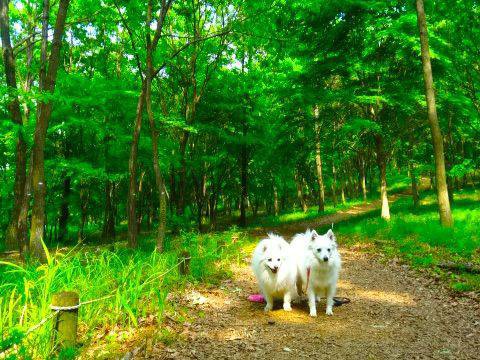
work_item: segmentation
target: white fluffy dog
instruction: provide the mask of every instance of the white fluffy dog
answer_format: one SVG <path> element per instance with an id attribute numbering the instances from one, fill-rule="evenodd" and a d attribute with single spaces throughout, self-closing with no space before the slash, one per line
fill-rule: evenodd
<path id="1" fill-rule="evenodd" d="M 296 263 L 290 252 L 290 245 L 280 236 L 272 234 L 268 234 L 268 238 L 261 240 L 254 250 L 252 261 L 252 268 L 258 282 L 260 290 L 266 301 L 265 311 L 267 312 L 273 309 L 273 299 L 283 299 L 283 309 L 287 311 L 291 311 L 291 303 L 292 297 L 296 295 L 295 282 L 296 284 L 297 270 Z"/>
<path id="2" fill-rule="evenodd" d="M 333 315 L 334 296 L 336 292 L 337 282 L 341 266 L 341 261 L 334 233 L 331 229 L 324 235 L 320 235 L 314 230 L 312 231 L 308 230 L 304 233 L 298 234 L 292 239 L 291 246 L 297 261 L 298 272 L 297 281 L 297 289 L 300 295 L 305 285 L 310 312 L 310 316 L 317 317 L 316 304 L 316 300 L 319 300 L 322 295 L 326 297 L 326 315 Z"/>

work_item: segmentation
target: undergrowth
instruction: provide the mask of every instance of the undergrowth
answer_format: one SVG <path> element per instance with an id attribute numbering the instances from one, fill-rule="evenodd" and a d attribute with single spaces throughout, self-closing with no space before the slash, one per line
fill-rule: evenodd
<path id="1" fill-rule="evenodd" d="M 397 256 L 403 259 L 415 267 L 427 268 L 447 279 L 454 290 L 459 291 L 480 291 L 480 275 L 462 271 L 462 267 L 480 269 L 480 237 L 478 231 L 480 224 L 480 209 L 477 205 L 480 201 L 480 191 L 463 191 L 455 194 L 453 213 L 455 224 L 454 228 L 445 228 L 439 225 L 437 207 L 434 194 L 430 194 L 425 197 L 418 208 L 414 209 L 410 198 L 403 198 L 394 203 L 391 208 L 391 221 L 386 221 L 379 218 L 377 214 L 367 216 L 360 219 L 354 219 L 340 224 L 339 229 L 341 238 L 351 243 L 359 242 L 368 242 L 374 244 L 376 248 L 391 256 Z M 444 271 L 445 265 L 452 266 L 459 271 Z"/>
<path id="2" fill-rule="evenodd" d="M 27 330 L 51 314 L 50 306 L 52 295 L 58 291 L 71 290 L 79 293 L 81 302 L 106 297 L 100 301 L 82 306 L 79 311 L 79 343 L 86 347 L 94 341 L 96 335 L 104 329 L 119 328 L 134 328 L 139 326 L 139 320 L 153 314 L 160 322 L 168 305 L 168 294 L 173 291 L 181 290 L 187 282 L 215 284 L 229 275 L 222 262 L 233 262 L 239 255 L 240 241 L 232 243 L 233 231 L 217 234 L 201 235 L 185 233 L 169 242 L 166 251 L 161 254 L 155 251 L 153 241 L 144 243 L 141 248 L 134 251 L 118 245 L 116 249 L 105 247 L 86 247 L 52 252 L 46 264 L 21 263 L 10 261 L 0 261 L 0 353 L 13 344 L 17 344 L 16 351 L 7 352 L 11 358 L 33 358 L 72 357 L 75 353 L 70 351 L 58 354 L 52 344 L 51 338 L 52 320 L 47 321 L 44 325 L 26 336 Z M 178 264 L 186 250 L 191 257 L 189 275 L 182 276 L 179 272 Z"/>

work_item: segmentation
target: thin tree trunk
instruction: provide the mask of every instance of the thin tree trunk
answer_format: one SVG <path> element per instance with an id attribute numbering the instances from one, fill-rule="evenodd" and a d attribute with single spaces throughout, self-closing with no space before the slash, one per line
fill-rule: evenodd
<path id="1" fill-rule="evenodd" d="M 138 202 L 139 206 L 138 206 L 136 222 L 137 222 L 136 229 L 137 227 L 137 234 L 140 234 L 141 232 L 142 223 L 143 219 L 143 212 L 145 200 L 145 196 L 143 190 L 143 183 L 145 175 L 145 171 L 143 171 L 140 176 L 138 184 Z"/>
<path id="2" fill-rule="evenodd" d="M 318 212 L 320 213 L 324 212 L 325 208 L 325 196 L 324 183 L 322 171 L 322 165 L 321 148 L 320 135 L 319 112 L 318 106 L 315 106 L 314 110 L 315 122 L 315 138 L 316 136 L 315 148 L 316 152 L 315 153 L 316 166 L 317 180 L 319 188 L 318 201 Z"/>
<path id="3" fill-rule="evenodd" d="M 167 207 L 165 185 L 163 177 L 161 173 L 159 162 L 158 135 L 158 131 L 155 126 L 154 118 L 151 106 L 151 81 L 147 79 L 146 94 L 146 107 L 150 125 L 152 142 L 153 164 L 156 185 L 159 198 L 159 212 L 158 227 L 156 237 L 156 247 L 159 252 L 163 252 L 166 229 L 166 219 Z M 147 74 L 148 78 L 151 75 Z"/>
<path id="4" fill-rule="evenodd" d="M 434 151 L 437 196 L 439 211 L 439 215 L 442 226 L 449 227 L 453 226 L 453 219 L 450 207 L 446 178 L 445 163 L 443 145 L 443 139 L 437 116 L 433 79 L 430 57 L 426 19 L 423 0 L 416 0 L 417 16 L 420 36 L 421 50 L 426 99 L 428 114 L 428 119 L 430 126 Z"/>
<path id="5" fill-rule="evenodd" d="M 6 250 L 21 250 L 20 231 L 19 227 L 22 199 L 23 201 L 26 179 L 27 146 L 23 134 L 23 124 L 19 100 L 16 93 L 17 89 L 16 72 L 15 60 L 10 38 L 9 25 L 9 0 L 0 0 L 0 34 L 2 41 L 4 70 L 6 78 L 9 100 L 7 107 L 12 121 L 18 128 L 16 146 L 15 176 L 14 183 L 14 203 L 10 220 L 6 235 L 5 242 Z"/>
<path id="6" fill-rule="evenodd" d="M 71 190 L 71 178 L 65 174 L 63 185 L 63 191 L 61 204 L 60 211 L 60 215 L 58 221 L 59 225 L 58 236 L 58 242 L 62 242 L 68 239 L 68 230 L 69 208 L 69 201 Z"/>
<path id="7" fill-rule="evenodd" d="M 409 162 L 409 169 L 411 181 L 411 185 L 413 204 L 414 208 L 417 208 L 419 203 L 419 195 L 417 181 L 414 164 L 411 162 Z"/>
<path id="8" fill-rule="evenodd" d="M 278 194 L 278 190 L 275 184 L 273 186 L 274 204 L 274 212 L 275 216 L 278 216 L 279 212 L 279 203 Z"/>
<path id="9" fill-rule="evenodd" d="M 102 238 L 104 241 L 109 243 L 114 241 L 115 237 L 115 221 L 113 201 L 113 196 L 115 188 L 115 184 L 112 181 L 108 180 L 105 183 L 105 206 L 103 226 L 102 233 Z"/>
<path id="10" fill-rule="evenodd" d="M 380 195 L 382 207 L 381 208 L 381 217 L 386 220 L 390 220 L 390 212 L 389 207 L 387 190 L 386 171 L 386 155 L 384 150 L 383 139 L 381 135 L 377 134 L 375 136 L 375 140 L 377 155 L 377 163 L 379 168 L 380 178 Z"/>
<path id="11" fill-rule="evenodd" d="M 185 210 L 186 182 L 186 151 L 188 143 L 189 136 L 189 132 L 184 131 L 181 138 L 180 143 L 180 160 L 179 179 L 178 183 L 177 204 L 177 215 L 182 216 Z"/>
<path id="12" fill-rule="evenodd" d="M 136 248 L 138 244 L 137 239 L 138 230 L 137 227 L 136 206 L 137 200 L 137 181 L 136 177 L 137 169 L 138 147 L 141 128 L 142 124 L 143 108 L 145 100 L 145 84 L 143 84 L 141 92 L 138 99 L 136 113 L 132 142 L 130 150 L 129 165 L 129 186 L 127 206 L 128 234 L 128 246 L 131 248 Z"/>
<path id="13" fill-rule="evenodd" d="M 85 239 L 84 230 L 87 218 L 87 210 L 88 206 L 89 196 L 88 190 L 84 189 L 84 185 L 81 181 L 80 188 L 80 211 L 81 209 L 79 228 L 77 236 L 77 241 L 79 244 L 83 243 L 84 239 Z"/>
<path id="14" fill-rule="evenodd" d="M 30 250 L 34 258 L 44 261 L 46 256 L 42 243 L 44 238 L 46 189 L 44 169 L 44 153 L 48 124 L 52 110 L 53 105 L 51 101 L 46 102 L 40 101 L 38 104 L 37 116 L 32 153 L 33 161 L 32 178 L 33 200 L 32 216 L 30 236 Z M 63 36 L 69 0 L 60 0 L 59 7 L 53 37 L 50 56 L 48 62 L 48 69 L 46 73 L 44 86 L 40 88 L 53 95 L 60 59 L 61 41 Z M 43 27 L 42 34 L 47 30 Z"/>
<path id="15" fill-rule="evenodd" d="M 241 146 L 241 165 L 240 163 L 241 169 L 241 190 L 240 211 L 240 215 L 239 224 L 242 228 L 246 226 L 246 213 L 248 197 L 248 190 L 247 186 L 248 182 L 248 151 L 246 141 L 247 135 L 246 110 L 244 116 L 242 123 L 242 132 L 243 142 Z"/>
<path id="16" fill-rule="evenodd" d="M 365 160 L 363 155 L 361 155 L 360 162 L 360 168 L 361 184 L 363 200 L 364 203 L 368 202 L 367 201 L 367 194 L 366 177 Z"/>
<path id="17" fill-rule="evenodd" d="M 30 157 L 28 171 L 28 173 L 25 184 L 24 192 L 24 196 L 22 197 L 20 213 L 19 216 L 18 231 L 20 242 L 20 251 L 23 253 L 29 253 L 28 228 L 28 213 L 31 195 L 32 181 L 32 176 L 33 160 L 31 155 Z"/>
<path id="18" fill-rule="evenodd" d="M 338 206 L 337 205 L 336 185 L 336 169 L 335 164 L 332 164 L 332 175 L 333 177 L 331 186 L 332 194 L 332 198 L 334 207 Z"/>
<path id="19" fill-rule="evenodd" d="M 297 171 L 296 170 L 294 177 L 296 185 L 297 191 L 297 197 L 298 199 L 303 212 L 305 213 L 308 211 L 308 207 L 306 203 L 302 187 L 302 181 Z"/>

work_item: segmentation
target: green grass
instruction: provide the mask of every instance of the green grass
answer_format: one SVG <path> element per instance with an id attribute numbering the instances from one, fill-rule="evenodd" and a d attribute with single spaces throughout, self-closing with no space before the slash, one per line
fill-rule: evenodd
<path id="1" fill-rule="evenodd" d="M 463 191 L 455 194 L 453 213 L 455 224 L 454 228 L 444 228 L 439 224 L 435 196 L 431 193 L 423 199 L 418 209 L 412 209 L 411 198 L 403 198 L 394 203 L 391 209 L 392 219 L 388 222 L 380 219 L 377 214 L 345 222 L 339 225 L 339 233 L 342 238 L 351 243 L 358 242 L 367 242 L 373 244 L 375 248 L 393 256 L 397 256 L 403 259 L 415 267 L 428 269 L 440 275 L 450 283 L 452 288 L 457 291 L 480 291 L 480 275 L 459 271 L 455 273 L 448 273 L 440 269 L 438 265 L 447 264 L 469 264 L 480 269 L 480 239 L 478 231 L 480 224 L 480 191 Z"/>
<path id="2" fill-rule="evenodd" d="M 323 213 L 318 213 L 318 206 L 309 207 L 308 211 L 304 212 L 301 210 L 295 210 L 290 212 L 282 213 L 277 216 L 272 215 L 260 217 L 253 221 L 252 222 L 249 227 L 253 228 L 262 227 L 270 227 L 285 224 L 313 220 L 319 217 L 334 213 L 341 210 L 347 209 L 353 206 L 358 205 L 364 202 L 361 200 L 356 199 L 352 200 L 347 200 L 344 205 L 340 202 L 335 208 L 333 205 L 327 204 Z"/>
<path id="3" fill-rule="evenodd" d="M 139 320 L 153 314 L 160 322 L 167 308 L 174 305 L 167 300 L 167 295 L 173 291 L 181 290 L 187 282 L 217 284 L 219 280 L 228 276 L 227 267 L 221 266 L 221 262 L 230 262 L 239 257 L 240 241 L 234 244 L 231 243 L 232 232 L 202 236 L 186 233 L 170 241 L 166 252 L 161 254 L 153 250 L 153 242 L 144 242 L 142 248 L 135 251 L 119 247 L 115 250 L 99 247 L 88 247 L 57 252 L 50 255 L 48 263 L 43 265 L 25 264 L 2 261 L 0 266 L 0 350 L 11 342 L 17 342 L 19 346 L 18 353 L 12 357 L 39 358 L 51 358 L 56 354 L 51 341 L 52 319 L 38 329 L 25 337 L 26 331 L 51 313 L 49 307 L 52 295 L 57 291 L 73 290 L 78 292 L 82 301 L 112 296 L 95 303 L 82 306 L 79 312 L 80 343 L 86 348 L 94 343 L 97 335 L 106 329 L 117 329 L 120 334 L 122 329 L 139 327 Z M 188 276 L 181 276 L 178 269 L 179 253 L 186 249 L 190 252 L 190 272 Z M 117 342 L 117 337 L 109 335 L 105 337 L 105 341 Z"/>

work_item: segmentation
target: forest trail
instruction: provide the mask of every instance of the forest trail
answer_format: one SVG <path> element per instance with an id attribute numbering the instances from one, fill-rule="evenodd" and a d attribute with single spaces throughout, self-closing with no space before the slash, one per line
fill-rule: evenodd
<path id="1" fill-rule="evenodd" d="M 309 359 L 314 357 L 336 359 L 478 359 L 480 351 L 480 305 L 469 298 L 455 297 L 432 278 L 428 278 L 392 260 L 387 260 L 380 255 L 367 252 L 360 246 L 342 247 L 342 239 L 338 238 L 343 264 L 337 295 L 351 298 L 351 303 L 335 308 L 333 316 L 329 317 L 324 314 L 324 301 L 319 306 L 319 317 L 309 318 L 306 301 L 294 304 L 292 313 L 283 311 L 280 304 L 276 304 L 274 311 L 267 314 L 263 313 L 263 304 L 248 302 L 247 295 L 258 292 L 249 264 L 249 256 L 242 260 L 241 265 L 232 267 L 234 278 L 223 282 L 220 288 L 192 291 L 201 299 L 196 306 L 185 299 L 181 302 L 203 314 L 191 323 L 180 324 L 167 319 L 167 326 L 180 334 L 180 338 L 167 346 L 161 343 L 153 345 L 148 340 L 128 358 L 173 359 Z M 272 229 L 289 238 L 296 232 L 343 220 L 376 209 L 377 204 L 360 206 L 310 222 L 282 226 Z"/>

